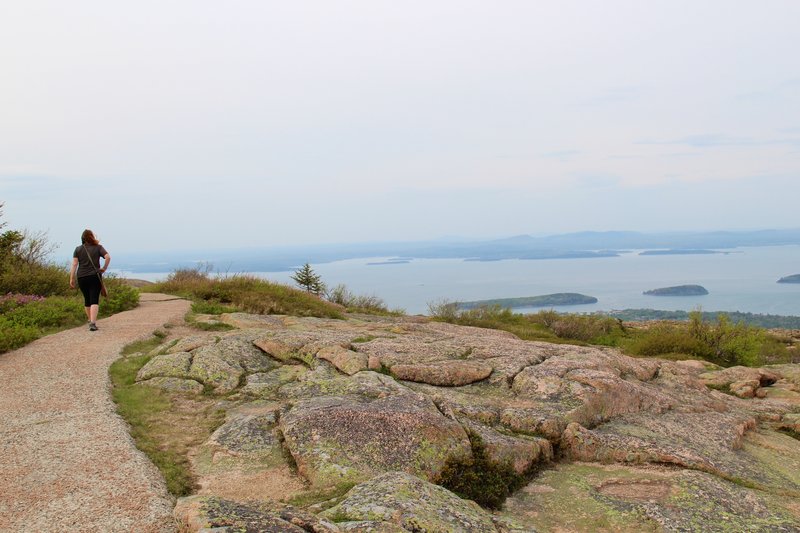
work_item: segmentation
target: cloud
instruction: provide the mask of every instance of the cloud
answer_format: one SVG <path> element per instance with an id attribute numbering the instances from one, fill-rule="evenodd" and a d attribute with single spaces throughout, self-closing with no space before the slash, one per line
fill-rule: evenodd
<path id="1" fill-rule="evenodd" d="M 555 159 L 566 160 L 574 158 L 582 153 L 580 150 L 574 149 L 567 150 L 561 150 L 548 152 L 541 154 L 541 157 L 551 159 Z"/>
<path id="2" fill-rule="evenodd" d="M 744 137 L 739 137 L 722 134 L 709 133 L 707 134 L 699 134 L 686 136 L 678 139 L 657 141 L 651 140 L 638 141 L 634 144 L 647 145 L 682 145 L 697 148 L 736 147 L 753 147 L 783 145 L 796 145 L 800 142 L 796 139 L 777 138 L 773 139 L 760 139 Z"/>
<path id="3" fill-rule="evenodd" d="M 608 89 L 596 95 L 582 101 L 579 105 L 590 106 L 601 106 L 624 103 L 632 102 L 639 99 L 647 93 L 647 88 L 639 86 L 622 86 Z"/>

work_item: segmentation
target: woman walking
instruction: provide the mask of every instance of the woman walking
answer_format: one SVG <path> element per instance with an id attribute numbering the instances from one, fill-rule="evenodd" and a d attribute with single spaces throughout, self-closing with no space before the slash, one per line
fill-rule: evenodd
<path id="1" fill-rule="evenodd" d="M 87 229 L 82 233 L 81 240 L 82 244 L 75 249 L 70 273 L 70 287 L 75 288 L 75 278 L 84 297 L 85 310 L 89 323 L 89 331 L 97 331 L 96 321 L 99 309 L 99 298 L 101 293 L 102 283 L 101 275 L 106 271 L 110 263 L 110 255 L 100 243 L 91 230 Z M 105 261 L 101 269 L 99 264 L 101 256 Z"/>

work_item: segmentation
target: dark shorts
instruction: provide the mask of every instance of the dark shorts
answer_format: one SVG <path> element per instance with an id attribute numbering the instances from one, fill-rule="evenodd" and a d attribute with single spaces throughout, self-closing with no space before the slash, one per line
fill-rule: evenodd
<path id="1" fill-rule="evenodd" d="M 100 280 L 97 275 L 91 275 L 77 278 L 78 285 L 84 296 L 85 307 L 89 307 L 92 305 L 99 305 L 99 301 L 101 289 Z"/>

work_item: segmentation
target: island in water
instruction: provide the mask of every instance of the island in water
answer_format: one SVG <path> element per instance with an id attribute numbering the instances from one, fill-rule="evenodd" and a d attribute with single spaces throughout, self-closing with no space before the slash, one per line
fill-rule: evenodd
<path id="1" fill-rule="evenodd" d="M 643 293 L 644 295 L 663 296 L 697 296 L 710 294 L 704 287 L 697 285 L 681 285 L 670 287 L 661 288 L 645 291 Z"/>
<path id="2" fill-rule="evenodd" d="M 721 254 L 729 253 L 706 249 L 667 249 L 663 250 L 646 250 L 639 253 L 640 256 L 651 256 L 674 255 L 698 255 Z"/>
<path id="3" fill-rule="evenodd" d="M 557 293 L 553 294 L 524 297 L 495 299 L 465 302 L 459 302 L 458 305 L 460 309 L 471 309 L 480 307 L 497 306 L 505 308 L 538 307 L 545 307 L 575 305 L 592 304 L 599 302 L 597 298 L 577 293 Z"/>
<path id="4" fill-rule="evenodd" d="M 800 284 L 800 274 L 795 274 L 789 276 L 783 277 L 778 280 L 777 283 L 791 283 Z"/>
<path id="5" fill-rule="evenodd" d="M 367 262 L 366 264 L 367 266 L 386 265 L 392 265 L 407 264 L 411 262 L 411 259 L 390 259 L 385 261 L 373 262 Z"/>

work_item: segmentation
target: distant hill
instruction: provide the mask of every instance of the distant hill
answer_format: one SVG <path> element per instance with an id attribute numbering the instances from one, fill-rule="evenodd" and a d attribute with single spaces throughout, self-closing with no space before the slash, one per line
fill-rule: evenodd
<path id="1" fill-rule="evenodd" d="M 624 250 L 682 250 L 684 254 L 689 250 L 711 251 L 746 246 L 763 246 L 800 244 L 800 229 L 784 230 L 691 233 L 687 232 L 661 233 L 643 233 L 626 231 L 584 232 L 538 237 L 523 235 L 503 239 L 487 240 L 439 240 L 407 242 L 349 243 L 240 249 L 214 249 L 118 254 L 115 258 L 115 266 L 129 272 L 169 272 L 179 267 L 193 267 L 202 262 L 207 262 L 224 271 L 245 272 L 286 271 L 295 269 L 305 263 L 318 264 L 357 258 L 376 258 L 463 259 L 474 261 L 493 261 L 511 259 L 523 259 L 536 260 L 616 257 Z"/>
<path id="2" fill-rule="evenodd" d="M 794 274 L 796 275 L 792 275 L 781 278 L 777 281 L 777 283 L 781 283 L 794 284 L 800 283 L 800 274 Z"/>
<path id="3" fill-rule="evenodd" d="M 463 309 L 469 309 L 486 306 L 499 306 L 505 308 L 540 307 L 546 307 L 576 305 L 591 304 L 599 302 L 597 298 L 577 293 L 557 293 L 545 295 L 513 298 L 495 299 L 464 302 L 459 302 L 459 307 Z"/>
<path id="4" fill-rule="evenodd" d="M 699 285 L 682 285 L 678 286 L 668 287 L 644 291 L 642 294 L 654 296 L 692 296 L 705 295 L 709 294 L 706 288 Z"/>
<path id="5" fill-rule="evenodd" d="M 703 249 L 669 249 L 665 250 L 647 250 L 639 253 L 639 255 L 646 256 L 676 255 L 701 255 L 720 254 L 725 252 L 719 252 L 719 251 Z"/>

